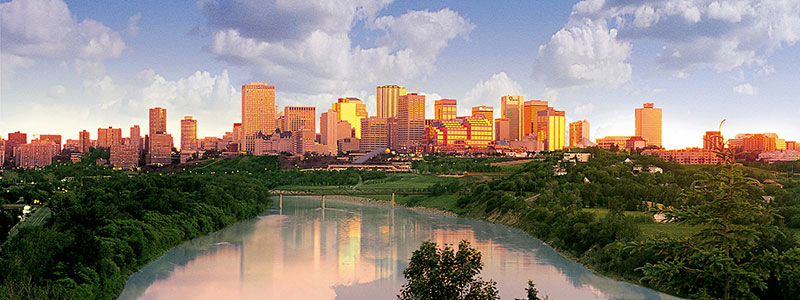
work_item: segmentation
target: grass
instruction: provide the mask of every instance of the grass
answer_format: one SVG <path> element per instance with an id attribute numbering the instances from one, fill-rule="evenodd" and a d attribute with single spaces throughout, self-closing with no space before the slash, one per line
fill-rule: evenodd
<path id="1" fill-rule="evenodd" d="M 423 195 L 396 195 L 395 198 L 396 203 L 407 206 L 421 206 L 455 212 L 457 209 L 456 202 L 458 198 L 458 195 L 452 194 L 446 194 L 435 196 Z M 391 195 L 367 195 L 363 197 L 386 201 L 391 201 Z"/>
<path id="2" fill-rule="evenodd" d="M 670 223 L 658 223 L 653 221 L 643 221 L 646 219 L 650 220 L 653 218 L 649 213 L 636 211 L 626 211 L 623 213 L 627 216 L 635 217 L 636 222 L 641 232 L 641 238 L 651 238 L 668 237 L 673 238 L 688 237 L 700 230 L 697 227 L 693 226 Z M 599 218 L 605 217 L 608 214 L 609 210 L 604 208 L 585 208 L 582 210 L 593 213 Z"/>

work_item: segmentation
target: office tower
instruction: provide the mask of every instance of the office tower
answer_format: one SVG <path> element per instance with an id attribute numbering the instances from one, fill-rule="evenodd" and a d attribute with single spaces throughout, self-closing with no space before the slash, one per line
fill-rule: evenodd
<path id="1" fill-rule="evenodd" d="M 311 130 L 312 132 L 316 132 L 316 109 L 312 106 L 286 106 L 284 110 L 284 116 L 282 128 L 283 131 L 288 131 Z"/>
<path id="2" fill-rule="evenodd" d="M 82 153 L 84 153 L 88 152 L 91 147 L 91 145 L 90 132 L 84 130 L 80 132 L 79 133 L 79 139 L 80 145 L 78 151 Z"/>
<path id="3" fill-rule="evenodd" d="M 362 136 L 360 144 L 360 152 L 369 152 L 379 148 L 389 148 L 389 128 L 388 120 L 384 118 L 374 117 L 369 117 L 361 119 Z"/>
<path id="4" fill-rule="evenodd" d="M 424 135 L 425 125 L 425 96 L 413 93 L 400 96 L 398 107 L 398 115 L 397 119 L 398 125 L 398 144 L 399 148 L 412 149 L 421 146 Z"/>
<path id="5" fill-rule="evenodd" d="M 565 145 L 565 112 L 556 110 L 549 106 L 546 110 L 538 112 L 538 120 L 537 125 L 538 135 L 538 140 L 543 142 L 546 151 L 551 151 L 562 150 Z"/>
<path id="6" fill-rule="evenodd" d="M 129 138 L 130 140 L 130 145 L 132 145 L 136 147 L 140 152 L 143 147 L 143 144 L 139 125 L 134 125 L 134 126 L 130 128 Z"/>
<path id="7" fill-rule="evenodd" d="M 509 141 L 517 141 L 523 136 L 524 128 L 521 123 L 523 122 L 523 96 L 514 96 L 509 95 L 501 97 L 501 118 L 505 118 L 509 120 Z"/>
<path id="8" fill-rule="evenodd" d="M 19 145 L 27 144 L 27 134 L 17 131 L 12 133 L 8 133 L 8 138 L 6 141 L 5 149 L 5 153 L 6 157 L 11 157 L 15 153 L 13 149 Z"/>
<path id="9" fill-rule="evenodd" d="M 746 134 L 743 139 L 743 150 L 746 152 L 771 152 L 776 150 L 776 135 L 772 134 Z"/>
<path id="10" fill-rule="evenodd" d="M 0 168 L 2 168 L 4 166 L 5 162 L 5 140 L 0 137 Z"/>
<path id="11" fill-rule="evenodd" d="M 195 120 L 190 116 L 185 116 L 181 121 L 181 152 L 188 151 L 197 151 L 197 120 Z"/>
<path id="12" fill-rule="evenodd" d="M 58 152 L 57 145 L 51 141 L 41 140 L 33 140 L 28 144 L 21 144 L 16 146 L 14 152 L 14 159 L 15 157 L 17 167 L 24 168 L 30 168 L 47 166 L 51 164 Z"/>
<path id="13" fill-rule="evenodd" d="M 57 147 L 56 147 L 59 152 L 61 149 L 61 142 L 62 138 L 61 135 L 47 134 L 43 134 L 39 136 L 39 139 L 43 141 L 49 141 L 54 143 Z"/>
<path id="14" fill-rule="evenodd" d="M 635 136 L 639 136 L 647 140 L 647 144 L 662 147 L 662 108 L 654 108 L 654 103 L 644 103 L 642 108 L 637 108 L 635 111 Z"/>
<path id="15" fill-rule="evenodd" d="M 253 82 L 242 86 L 242 139 L 244 148 L 239 149 L 248 152 L 253 152 L 254 150 L 256 135 L 260 132 L 263 134 L 271 134 L 275 128 L 274 122 L 276 113 L 275 102 L 275 86 L 260 82 Z"/>
<path id="16" fill-rule="evenodd" d="M 496 141 L 509 141 L 510 137 L 510 123 L 509 119 L 505 118 L 497 118 L 494 123 L 495 133 L 494 137 Z"/>
<path id="17" fill-rule="evenodd" d="M 107 128 L 98 128 L 97 147 L 104 148 L 108 148 L 114 145 L 122 145 L 122 139 L 121 128 L 115 128 L 109 127 Z"/>
<path id="18" fill-rule="evenodd" d="M 343 121 L 347 121 L 355 131 L 355 138 L 361 138 L 361 119 L 369 116 L 366 110 L 366 105 L 360 99 L 349 97 L 347 98 L 339 98 L 336 103 L 332 103 L 332 109 L 336 114 L 336 119 Z"/>
<path id="19" fill-rule="evenodd" d="M 532 133 L 537 134 L 538 132 L 536 127 L 538 123 L 538 112 L 541 111 L 547 110 L 548 106 L 548 101 L 531 100 L 524 102 L 523 112 L 522 131 L 522 136 L 526 136 Z"/>
<path id="20" fill-rule="evenodd" d="M 157 133 L 149 137 L 149 144 L 148 165 L 161 165 L 170 164 L 172 159 L 171 155 L 171 151 L 173 142 L 173 138 L 170 134 L 162 133 Z"/>
<path id="21" fill-rule="evenodd" d="M 703 140 L 703 149 L 707 151 L 721 151 L 724 146 L 724 139 L 720 131 L 706 131 Z"/>
<path id="22" fill-rule="evenodd" d="M 138 166 L 139 160 L 139 150 L 138 146 L 131 144 L 127 145 L 112 145 L 110 148 L 109 164 L 116 169 L 124 169 L 128 170 Z"/>
<path id="23" fill-rule="evenodd" d="M 454 99 L 441 99 L 435 101 L 434 105 L 435 113 L 435 120 L 448 120 L 456 118 L 457 110 L 457 101 Z"/>
<path id="24" fill-rule="evenodd" d="M 588 144 L 590 144 L 590 123 L 586 120 L 580 120 L 569 124 L 569 147 L 587 147 Z"/>
<path id="25" fill-rule="evenodd" d="M 495 140 L 494 137 L 495 132 L 494 127 L 494 116 L 493 107 L 489 106 L 477 106 L 472 108 L 472 116 L 482 116 L 487 120 L 489 121 L 491 127 L 492 139 L 493 140 Z"/>
<path id="26" fill-rule="evenodd" d="M 166 122 L 166 109 L 158 107 L 156 107 L 149 109 L 149 134 L 152 138 L 152 136 L 157 133 L 161 133 L 163 134 L 167 132 Z"/>
<path id="27" fill-rule="evenodd" d="M 426 137 L 428 146 L 432 146 L 436 148 L 430 150 L 446 150 L 486 148 L 492 141 L 492 126 L 490 121 L 481 116 L 466 116 L 447 120 L 434 120 L 430 125 L 426 127 Z"/>
<path id="28" fill-rule="evenodd" d="M 394 85 L 383 85 L 376 88 L 377 111 L 376 115 L 380 118 L 385 118 L 396 117 L 398 114 L 398 105 L 400 96 L 406 95 L 406 91 L 405 87 Z"/>

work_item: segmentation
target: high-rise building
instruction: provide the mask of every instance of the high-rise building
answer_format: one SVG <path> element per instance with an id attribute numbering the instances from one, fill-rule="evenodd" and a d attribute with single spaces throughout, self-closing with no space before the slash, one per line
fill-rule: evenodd
<path id="1" fill-rule="evenodd" d="M 352 137 L 354 130 L 351 130 L 351 126 L 349 122 L 344 120 L 337 120 L 337 113 L 331 109 L 326 112 L 321 114 L 320 123 L 321 144 L 326 145 L 329 153 L 336 153 L 340 150 L 337 149 L 337 141 L 343 139 Z M 359 129 L 361 121 L 359 118 Z"/>
<path id="2" fill-rule="evenodd" d="M 79 133 L 79 146 L 78 151 L 82 153 L 84 153 L 88 152 L 91 147 L 91 145 L 90 132 L 84 130 L 80 132 Z"/>
<path id="3" fill-rule="evenodd" d="M 17 132 L 8 133 L 8 138 L 6 141 L 5 149 L 5 153 L 6 157 L 11 157 L 15 153 L 13 149 L 19 145 L 27 144 L 27 134 L 16 131 Z"/>
<path id="4" fill-rule="evenodd" d="M 332 103 L 332 109 L 336 114 L 336 119 L 343 121 L 347 121 L 355 131 L 355 138 L 361 138 L 361 119 L 369 116 L 366 110 L 366 105 L 360 99 L 349 97 L 347 98 L 339 98 L 336 103 Z"/>
<path id="5" fill-rule="evenodd" d="M 384 118 L 374 117 L 369 117 L 361 119 L 362 136 L 360 144 L 360 151 L 365 152 L 369 152 L 379 148 L 385 148 L 389 147 L 389 129 L 388 120 Z"/>
<path id="6" fill-rule="evenodd" d="M 489 106 L 477 106 L 472 108 L 472 116 L 482 116 L 487 120 L 488 120 L 491 126 L 492 126 L 491 130 L 493 137 L 492 135 L 492 140 L 496 140 L 494 138 L 495 129 L 494 131 L 494 116 L 493 107 Z"/>
<path id="7" fill-rule="evenodd" d="M 398 145 L 400 149 L 407 149 L 413 151 L 418 147 L 422 146 L 422 142 L 424 137 L 425 125 L 425 96 L 413 93 L 400 96 L 398 107 L 398 115 L 397 119 L 398 125 Z"/>
<path id="8" fill-rule="evenodd" d="M 538 112 L 538 120 L 537 124 L 538 136 L 538 140 L 543 142 L 546 151 L 551 151 L 562 150 L 565 145 L 565 112 L 556 110 L 549 106 L 546 110 Z"/>
<path id="9" fill-rule="evenodd" d="M 396 117 L 398 114 L 399 97 L 407 94 L 405 87 L 394 85 L 383 85 L 376 88 L 377 113 L 375 114 L 380 118 L 385 118 Z"/>
<path id="10" fill-rule="evenodd" d="M 797 146 L 797 142 L 795 141 L 786 141 L 786 150 L 800 150 Z"/>
<path id="11" fill-rule="evenodd" d="M 4 166 L 5 162 L 5 140 L 0 137 L 0 169 Z"/>
<path id="12" fill-rule="evenodd" d="M 254 152 L 256 135 L 259 133 L 266 134 L 271 134 L 275 128 L 274 122 L 276 113 L 275 102 L 275 86 L 260 82 L 253 82 L 242 86 L 242 132 L 243 150 L 249 152 Z"/>
<path id="13" fill-rule="evenodd" d="M 138 167 L 139 159 L 139 148 L 135 145 L 130 144 L 128 145 L 112 145 L 110 148 L 109 164 L 116 169 L 130 169 Z"/>
<path id="14" fill-rule="evenodd" d="M 654 108 L 654 103 L 644 103 L 642 108 L 637 108 L 635 111 L 635 136 L 639 136 L 647 140 L 648 146 L 652 145 L 662 147 L 662 108 Z"/>
<path id="15" fill-rule="evenodd" d="M 139 150 L 137 151 L 141 151 L 143 147 L 143 144 L 139 125 L 134 125 L 134 126 L 130 128 L 129 138 L 130 140 L 130 145 L 136 146 L 135 147 Z"/>
<path id="16" fill-rule="evenodd" d="M 316 132 L 316 108 L 313 106 L 286 106 L 284 110 L 284 115 L 282 131 L 288 131 L 311 130 L 312 132 Z"/>
<path id="17" fill-rule="evenodd" d="M 107 128 L 98 128 L 97 147 L 104 148 L 108 148 L 114 145 L 122 145 L 122 139 L 121 128 L 115 128 L 109 127 Z"/>
<path id="18" fill-rule="evenodd" d="M 534 100 L 524 101 L 522 124 L 522 136 L 526 136 L 532 133 L 537 134 L 538 132 L 536 127 L 538 123 L 538 112 L 541 111 L 547 110 L 548 106 L 548 101 Z"/>
<path id="19" fill-rule="evenodd" d="M 501 97 L 501 118 L 505 118 L 509 120 L 510 137 L 508 138 L 512 141 L 518 141 L 524 134 L 524 126 L 522 126 L 523 118 L 523 96 L 515 96 L 507 95 Z"/>
<path id="20" fill-rule="evenodd" d="M 155 134 L 160 133 L 165 134 L 167 131 L 166 122 L 167 124 L 166 117 L 166 109 L 158 107 L 149 109 L 149 134 L 151 137 Z"/>
<path id="21" fill-rule="evenodd" d="M 195 120 L 190 116 L 185 116 L 181 121 L 181 152 L 188 151 L 197 151 L 197 120 Z"/>
<path id="22" fill-rule="evenodd" d="M 743 139 L 743 150 L 747 152 L 770 152 L 776 150 L 776 136 L 768 134 L 746 134 Z"/>
<path id="23" fill-rule="evenodd" d="M 60 151 L 61 149 L 61 142 L 62 138 L 61 135 L 49 134 L 43 134 L 39 136 L 39 139 L 43 141 L 48 141 L 52 142 L 57 146 L 57 150 Z"/>
<path id="24" fill-rule="evenodd" d="M 47 166 L 51 164 L 58 151 L 56 144 L 50 141 L 37 140 L 33 140 L 28 144 L 21 144 L 15 147 L 14 154 L 17 167 L 24 168 L 30 168 Z"/>
<path id="25" fill-rule="evenodd" d="M 456 118 L 457 110 L 457 99 L 441 99 L 435 101 L 434 105 L 435 115 L 435 120 L 448 120 Z"/>
<path id="26" fill-rule="evenodd" d="M 569 147 L 586 147 L 591 144 L 590 139 L 590 123 L 586 120 L 580 120 L 569 124 Z"/>
<path id="27" fill-rule="evenodd" d="M 510 141 L 510 122 L 508 118 L 497 118 L 494 122 L 495 133 L 494 136 L 496 141 Z"/>
<path id="28" fill-rule="evenodd" d="M 724 139 L 720 131 L 706 131 L 703 140 L 703 149 L 707 151 L 714 151 L 721 150 L 724 146 Z"/>
<path id="29" fill-rule="evenodd" d="M 170 164 L 172 160 L 171 153 L 173 139 L 170 134 L 160 133 L 156 133 L 149 137 L 149 142 L 148 165 L 163 165 Z"/>

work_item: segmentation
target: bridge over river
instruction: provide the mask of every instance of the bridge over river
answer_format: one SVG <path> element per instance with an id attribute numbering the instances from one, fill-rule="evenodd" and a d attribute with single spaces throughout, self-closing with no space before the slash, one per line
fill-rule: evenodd
<path id="1" fill-rule="evenodd" d="M 326 191 L 322 190 L 314 191 L 279 190 L 278 190 L 272 190 L 269 192 L 273 195 L 279 195 L 279 208 L 283 209 L 283 199 L 284 195 L 289 196 L 320 196 L 321 200 L 321 207 L 325 209 L 325 202 L 326 196 L 331 195 L 351 196 L 368 195 L 391 195 L 391 207 L 395 207 L 395 194 L 408 195 L 415 195 L 430 194 L 429 192 L 409 191 L 396 190 L 374 191 L 343 190 L 334 190 Z"/>

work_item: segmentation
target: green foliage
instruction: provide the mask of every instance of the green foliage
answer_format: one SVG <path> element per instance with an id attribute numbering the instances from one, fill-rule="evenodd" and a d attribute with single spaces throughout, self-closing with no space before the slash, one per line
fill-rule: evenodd
<path id="1" fill-rule="evenodd" d="M 535 284 L 530 280 L 528 280 L 528 287 L 525 289 L 526 293 L 526 298 L 522 299 L 515 299 L 518 300 L 548 300 L 551 299 L 547 296 L 544 297 L 546 298 L 540 298 L 538 295 L 538 291 L 535 287 Z"/>
<path id="2" fill-rule="evenodd" d="M 412 168 L 422 173 L 447 174 L 453 174 L 467 172 L 498 172 L 502 170 L 502 167 L 490 165 L 491 162 L 504 161 L 500 158 L 450 158 L 432 155 L 427 155 L 424 160 L 418 160 L 412 161 Z"/>
<path id="3" fill-rule="evenodd" d="M 404 273 L 407 283 L 404 284 L 398 299 L 406 300 L 429 299 L 483 299 L 487 300 L 499 299 L 495 281 L 484 281 L 478 276 L 482 268 L 481 253 L 470 247 L 469 242 L 461 241 L 456 252 L 448 244 L 442 249 L 437 249 L 436 243 L 427 241 L 422 243 L 421 247 L 414 252 Z"/>

